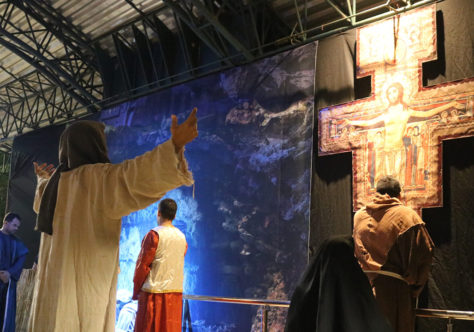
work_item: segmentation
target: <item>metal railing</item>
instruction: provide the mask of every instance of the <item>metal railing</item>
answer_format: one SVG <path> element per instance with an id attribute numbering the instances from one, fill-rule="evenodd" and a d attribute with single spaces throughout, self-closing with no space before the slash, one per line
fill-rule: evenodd
<path id="1" fill-rule="evenodd" d="M 474 320 L 474 311 L 465 311 L 445 310 L 435 309 L 417 308 L 416 311 L 416 316 L 420 317 L 437 318 L 451 319 L 460 320 Z"/>
<path id="2" fill-rule="evenodd" d="M 191 300 L 213 302 L 228 303 L 259 306 L 262 313 L 261 332 L 267 332 L 268 326 L 268 310 L 272 307 L 280 307 L 288 308 L 291 301 L 277 300 L 255 299 L 234 298 L 216 297 L 212 296 L 190 295 L 183 294 L 183 300 Z M 448 319 L 447 328 L 447 332 L 452 332 L 453 320 L 474 320 L 474 311 L 468 311 L 444 310 L 436 309 L 418 308 L 416 311 L 416 317 L 439 318 Z"/>
<path id="3" fill-rule="evenodd" d="M 183 300 L 193 300 L 211 302 L 231 303 L 235 304 L 254 305 L 259 306 L 262 314 L 261 331 L 263 332 L 267 332 L 268 324 L 268 311 L 270 307 L 280 307 L 289 308 L 290 301 L 275 300 L 255 299 L 232 298 L 216 297 L 211 296 L 189 295 L 183 294 Z"/>
<path id="4" fill-rule="evenodd" d="M 447 325 L 446 332 L 453 332 L 453 320 L 469 320 L 474 321 L 474 311 L 466 311 L 444 310 L 435 309 L 417 308 L 416 311 L 416 317 L 438 318 L 447 319 Z"/>

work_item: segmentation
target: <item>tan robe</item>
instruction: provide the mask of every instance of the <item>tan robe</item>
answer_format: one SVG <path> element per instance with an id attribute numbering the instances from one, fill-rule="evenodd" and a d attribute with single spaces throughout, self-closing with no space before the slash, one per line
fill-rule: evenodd
<path id="1" fill-rule="evenodd" d="M 401 276 L 404 280 L 376 274 L 368 274 L 377 301 L 394 328 L 398 332 L 405 332 L 414 331 L 414 323 L 415 317 L 414 306 L 416 297 L 418 296 L 427 280 L 432 260 L 434 245 L 425 227 L 424 223 L 415 211 L 405 206 L 396 198 L 391 198 L 387 195 L 377 194 L 373 202 L 357 212 L 354 217 L 354 227 L 353 234 L 355 255 L 364 270 L 376 271 L 381 270 L 393 272 Z"/>
<path id="2" fill-rule="evenodd" d="M 61 174 L 58 190 L 58 197 L 53 220 L 53 235 L 42 233 L 36 282 L 30 320 L 29 332 L 91 332 L 114 331 L 117 276 L 119 272 L 119 243 L 121 227 L 121 217 L 144 208 L 160 199 L 167 192 L 180 186 L 193 184 L 192 174 L 188 170 L 183 154 L 177 155 L 171 140 L 132 160 L 128 160 L 118 164 L 89 164 Z M 37 211 L 45 183 L 39 182 L 35 199 L 35 210 Z"/>

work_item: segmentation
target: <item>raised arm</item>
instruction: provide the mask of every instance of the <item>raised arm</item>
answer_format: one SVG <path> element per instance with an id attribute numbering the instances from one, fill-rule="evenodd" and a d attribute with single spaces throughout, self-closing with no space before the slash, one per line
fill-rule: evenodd
<path id="1" fill-rule="evenodd" d="M 196 109 L 194 109 L 188 118 L 182 124 L 178 124 L 175 116 L 172 117 L 171 134 L 171 139 L 140 156 L 117 164 L 90 165 L 89 168 L 99 168 L 100 175 L 97 181 L 98 189 L 93 191 L 98 197 L 91 197 L 92 200 L 97 200 L 102 212 L 113 218 L 119 218 L 130 213 L 144 208 L 162 198 L 167 192 L 184 185 L 188 186 L 194 183 L 192 175 L 188 168 L 184 153 L 184 146 L 189 143 L 197 137 L 197 126 Z M 86 168 L 82 171 L 87 172 Z"/>
<path id="2" fill-rule="evenodd" d="M 362 127 L 366 127 L 374 125 L 380 122 L 383 122 L 384 120 L 383 114 L 374 118 L 363 120 L 350 120 L 344 119 L 344 125 L 349 125 Z"/>
<path id="3" fill-rule="evenodd" d="M 37 186 L 35 192 L 35 196 L 33 206 L 33 210 L 37 213 L 39 212 L 39 208 L 42 196 L 47 183 L 49 179 L 52 175 L 54 173 L 55 169 L 54 165 L 45 163 L 39 164 L 33 161 L 34 169 L 35 173 L 37 177 Z"/>

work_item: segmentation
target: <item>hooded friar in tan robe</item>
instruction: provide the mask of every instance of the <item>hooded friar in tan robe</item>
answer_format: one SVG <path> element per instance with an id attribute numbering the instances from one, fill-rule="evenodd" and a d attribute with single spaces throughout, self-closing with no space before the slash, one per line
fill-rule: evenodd
<path id="1" fill-rule="evenodd" d="M 368 274 L 377 302 L 397 332 L 409 332 L 414 331 L 415 315 L 414 307 L 415 301 L 427 280 L 432 260 L 434 245 L 425 227 L 424 223 L 414 210 L 403 205 L 399 199 L 377 193 L 372 203 L 361 209 L 355 214 L 353 234 L 355 255 L 364 270 L 377 272 Z M 387 271 L 389 275 L 383 275 Z"/>
<path id="2" fill-rule="evenodd" d="M 73 124 L 65 130 L 60 139 L 59 166 L 49 180 L 39 176 L 35 199 L 34 210 L 38 212 L 37 229 L 42 231 L 37 274 L 29 325 L 29 332 L 93 332 L 114 331 L 117 276 L 119 272 L 119 242 L 121 227 L 121 217 L 143 208 L 159 200 L 167 192 L 180 186 L 193 184 L 192 174 L 188 171 L 182 150 L 177 154 L 171 139 L 137 158 L 112 165 L 108 161 L 103 124 L 91 121 L 81 121 Z"/>

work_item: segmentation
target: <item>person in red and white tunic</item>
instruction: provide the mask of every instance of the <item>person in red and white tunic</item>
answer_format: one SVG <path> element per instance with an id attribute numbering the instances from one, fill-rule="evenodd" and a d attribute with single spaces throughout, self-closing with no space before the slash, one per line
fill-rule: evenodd
<path id="1" fill-rule="evenodd" d="M 138 301 L 138 309 L 136 317 L 135 332 L 181 332 L 182 312 L 182 299 L 184 272 L 184 259 L 187 249 L 187 244 L 185 236 L 180 230 L 172 225 L 177 209 L 177 203 L 171 199 L 164 199 L 159 203 L 158 216 L 158 226 L 149 231 L 143 239 L 140 252 L 137 260 L 133 282 L 134 286 L 133 299 Z"/>

